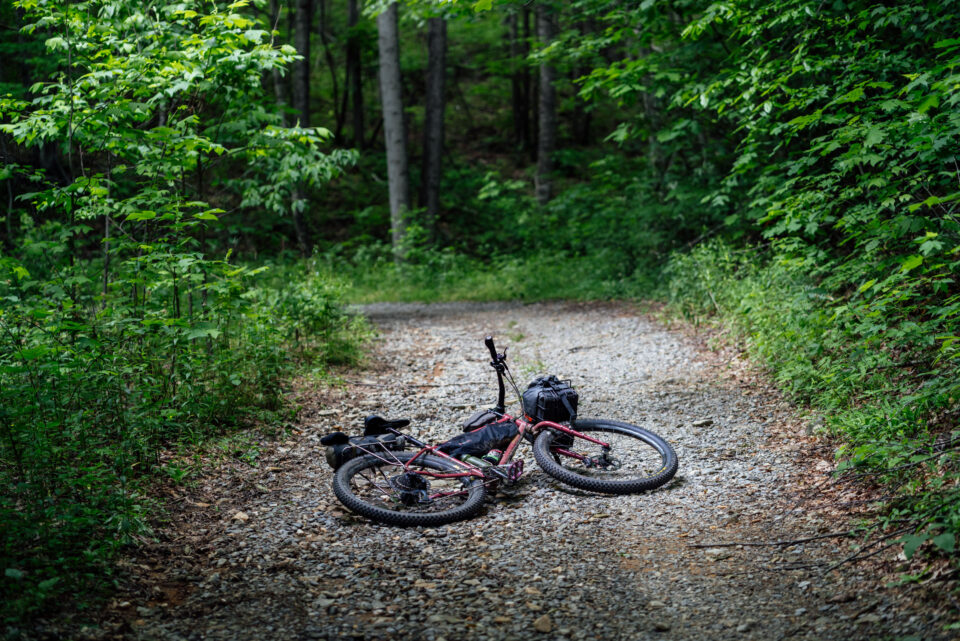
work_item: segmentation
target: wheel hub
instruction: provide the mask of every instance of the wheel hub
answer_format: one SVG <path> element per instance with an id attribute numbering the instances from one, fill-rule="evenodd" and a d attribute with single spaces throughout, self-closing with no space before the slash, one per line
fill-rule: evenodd
<path id="1" fill-rule="evenodd" d="M 592 457 L 587 457 L 582 461 L 587 468 L 600 468 L 600 469 L 613 471 L 618 470 L 622 467 L 622 461 L 619 459 L 610 455 L 609 451 L 605 449 L 600 455 Z"/>
<path id="2" fill-rule="evenodd" d="M 397 493 L 397 497 L 402 504 L 409 506 L 428 503 L 432 502 L 428 492 L 430 485 L 428 480 L 421 475 L 413 472 L 408 472 L 392 477 L 389 481 L 390 485 Z"/>

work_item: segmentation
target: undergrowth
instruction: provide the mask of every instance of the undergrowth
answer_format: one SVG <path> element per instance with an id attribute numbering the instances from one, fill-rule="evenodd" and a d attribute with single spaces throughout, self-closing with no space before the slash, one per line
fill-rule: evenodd
<path id="1" fill-rule="evenodd" d="M 146 490 L 156 476 L 181 480 L 187 471 L 162 453 L 183 448 L 187 451 L 246 424 L 281 421 L 289 411 L 281 383 L 295 370 L 356 361 L 369 330 L 363 318 L 346 314 L 340 302 L 342 286 L 309 263 L 250 268 L 206 262 L 207 275 L 180 289 L 157 273 L 140 272 L 147 292 L 112 291 L 97 304 L 72 306 L 66 292 L 60 297 L 48 294 L 58 282 L 13 278 L 0 282 L 0 414 L 2 421 L 0 519 L 2 618 L 11 625 L 75 598 L 80 606 L 110 585 L 110 559 L 124 546 L 149 533 L 148 521 L 157 510 Z M 170 313 L 171 296 L 175 305 L 183 314 Z"/>
<path id="2" fill-rule="evenodd" d="M 751 354 L 770 370 L 778 384 L 795 399 L 817 410 L 823 416 L 825 429 L 842 443 L 836 453 L 841 474 L 883 482 L 889 497 L 880 524 L 910 529 L 902 541 L 908 559 L 922 546 L 931 553 L 953 554 L 960 529 L 960 432 L 956 426 L 956 401 L 960 394 L 960 374 L 951 344 L 932 339 L 957 334 L 957 321 L 950 311 L 933 305 L 924 310 L 902 304 L 919 279 L 900 269 L 864 281 L 871 286 L 843 287 L 843 265 L 833 262 L 812 265 L 809 256 L 778 246 L 740 249 L 715 241 L 674 257 L 665 270 L 663 294 L 676 314 L 695 322 L 718 322 L 730 327 L 745 341 Z"/>

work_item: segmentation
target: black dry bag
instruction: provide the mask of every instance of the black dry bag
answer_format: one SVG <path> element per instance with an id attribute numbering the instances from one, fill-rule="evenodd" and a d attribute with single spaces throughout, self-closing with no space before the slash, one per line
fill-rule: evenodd
<path id="1" fill-rule="evenodd" d="M 535 378 L 522 395 L 523 409 L 525 414 L 533 419 L 535 423 L 542 421 L 549 421 L 558 423 L 575 421 L 577 416 L 578 394 L 571 386 L 569 381 L 560 380 L 554 375 Z"/>
<path id="2" fill-rule="evenodd" d="M 473 431 L 459 435 L 439 445 L 438 450 L 455 458 L 461 458 L 466 455 L 481 456 L 494 449 L 502 449 L 508 445 L 511 440 L 518 432 L 519 428 L 515 422 L 508 420 L 502 420 Z"/>
<path id="3" fill-rule="evenodd" d="M 348 461 L 358 456 L 389 451 L 403 451 L 405 444 L 406 438 L 392 433 L 373 435 L 349 437 L 341 432 L 335 432 L 321 438 L 321 444 L 326 446 L 326 459 L 329 465 L 335 470 Z"/>

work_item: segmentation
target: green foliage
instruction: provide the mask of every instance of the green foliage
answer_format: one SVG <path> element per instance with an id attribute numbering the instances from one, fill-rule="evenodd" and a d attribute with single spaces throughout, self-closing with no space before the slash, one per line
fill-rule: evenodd
<path id="1" fill-rule="evenodd" d="M 568 30 L 560 45 L 540 53 L 564 65 L 588 58 L 594 67 L 579 80 L 581 95 L 596 104 L 615 102 L 624 116 L 610 137 L 627 153 L 643 154 L 646 171 L 633 172 L 637 195 L 663 204 L 679 196 L 700 201 L 685 212 L 696 223 L 676 225 L 683 215 L 668 215 L 663 235 L 668 253 L 699 224 L 705 238 L 715 233 L 728 241 L 674 254 L 664 275 L 675 309 L 696 318 L 715 313 L 737 327 L 787 390 L 824 412 L 829 428 L 846 442 L 839 453 L 853 472 L 885 480 L 896 495 L 889 512 L 916 525 L 914 538 L 948 554 L 958 531 L 956 445 L 952 432 L 957 398 L 957 281 L 960 228 L 955 213 L 960 186 L 958 182 L 960 41 L 950 38 L 960 20 L 957 2 L 923 3 L 768 1 L 645 3 L 628 12 L 612 1 L 580 0 L 578 10 L 603 24 L 602 30 Z M 656 234 L 649 218 L 625 218 L 626 246 L 643 247 L 642 233 Z M 622 251 L 609 257 L 630 265 Z M 669 172 L 679 162 L 685 171 Z M 630 193 L 621 186 L 610 194 Z"/>
<path id="2" fill-rule="evenodd" d="M 715 241 L 674 257 L 665 271 L 666 297 L 678 313 L 697 321 L 716 315 L 746 341 L 752 353 L 768 366 L 783 388 L 822 413 L 826 429 L 843 442 L 837 453 L 843 473 L 878 479 L 888 484 L 893 495 L 884 522 L 913 524 L 915 532 L 903 540 L 908 558 L 921 543 L 931 541 L 930 551 L 953 554 L 955 537 L 960 531 L 960 453 L 957 449 L 960 437 L 951 422 L 960 390 L 960 373 L 955 359 L 944 358 L 941 344 L 926 333 L 941 326 L 942 320 L 935 317 L 897 324 L 883 314 L 870 314 L 871 302 L 862 300 L 864 293 L 875 285 L 841 293 L 826 290 L 814 267 L 794 255 L 796 247 L 734 249 L 731 245 Z M 851 307 L 857 310 L 849 315 L 840 311 Z M 951 318 L 949 332 L 959 329 Z"/>
<path id="3" fill-rule="evenodd" d="M 350 361 L 366 329 L 342 310 L 337 286 L 304 264 L 272 277 L 268 268 L 237 265 L 217 242 L 235 211 L 253 208 L 269 217 L 289 216 L 294 185 L 322 186 L 354 159 L 351 153 L 322 151 L 325 130 L 279 127 L 279 117 L 262 93 L 261 75 L 290 63 L 296 51 L 270 44 L 270 34 L 244 12 L 245 3 L 186 2 L 159 6 L 114 0 L 67 3 L 22 0 L 23 36 L 44 41 L 52 76 L 34 84 L 26 95 L 0 97 L 0 136 L 26 158 L 32 149 L 58 149 L 67 166 L 44 173 L 24 162 L 8 165 L 0 178 L 33 188 L 19 197 L 17 236 L 0 256 L 0 518 L 2 618 L 20 619 L 66 595 L 84 595 L 103 585 L 105 559 L 146 530 L 150 508 L 144 489 L 152 473 L 163 472 L 176 481 L 182 472 L 159 464 L 163 448 L 195 442 L 282 406 L 280 383 L 295 362 L 324 363 Z"/>

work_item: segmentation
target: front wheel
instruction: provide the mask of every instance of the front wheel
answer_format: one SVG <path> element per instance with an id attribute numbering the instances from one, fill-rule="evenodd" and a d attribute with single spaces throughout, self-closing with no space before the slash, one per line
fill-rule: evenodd
<path id="1" fill-rule="evenodd" d="M 636 493 L 656 488 L 668 482 L 678 470 L 678 459 L 672 447 L 658 435 L 637 426 L 613 420 L 579 419 L 570 427 L 576 431 L 609 444 L 607 449 L 580 437 L 573 438 L 555 429 L 546 428 L 537 436 L 533 447 L 535 459 L 544 472 L 562 482 L 581 489 L 610 494 L 623 494 Z"/>
<path id="2" fill-rule="evenodd" d="M 405 465 L 416 456 L 414 452 L 387 452 L 353 459 L 341 466 L 334 475 L 333 488 L 338 499 L 353 512 L 386 524 L 400 526 L 436 526 L 470 518 L 481 510 L 487 493 L 482 479 L 470 476 L 451 478 L 437 478 L 430 475 L 463 472 L 464 468 L 437 456 L 421 455 L 410 465 Z"/>

